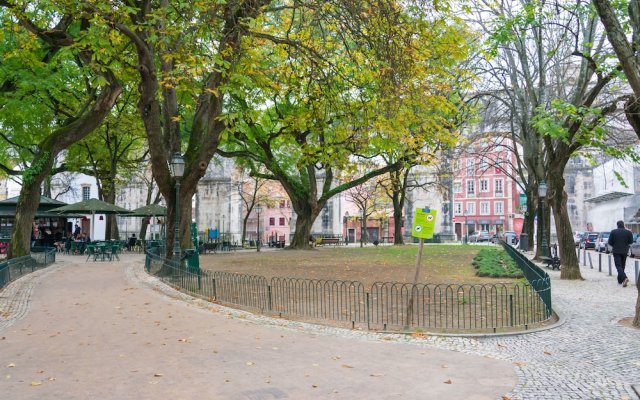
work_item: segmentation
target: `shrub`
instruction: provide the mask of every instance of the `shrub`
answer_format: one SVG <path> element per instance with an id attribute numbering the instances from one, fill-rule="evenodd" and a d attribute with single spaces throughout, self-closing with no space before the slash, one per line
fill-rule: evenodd
<path id="1" fill-rule="evenodd" d="M 476 275 L 486 277 L 499 277 L 518 278 L 523 276 L 522 271 L 517 266 L 517 265 L 503 249 L 491 247 L 480 250 L 474 259 L 473 264 L 476 269 Z"/>

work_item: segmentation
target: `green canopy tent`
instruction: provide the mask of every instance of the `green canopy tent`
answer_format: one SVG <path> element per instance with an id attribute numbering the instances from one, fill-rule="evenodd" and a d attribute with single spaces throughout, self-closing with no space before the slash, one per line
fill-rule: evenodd
<path id="1" fill-rule="evenodd" d="M 129 213 L 121 216 L 126 217 L 151 217 L 151 223 L 150 221 L 152 236 L 153 234 L 153 222 L 156 216 L 166 216 L 167 208 L 161 205 L 157 204 L 150 204 L 138 208 L 133 210 Z M 143 237 L 139 239 L 144 239 Z"/>
<path id="2" fill-rule="evenodd" d="M 129 214 L 130 211 L 121 207 L 103 201 L 98 199 L 89 199 L 81 202 L 66 205 L 49 210 L 51 212 L 55 212 L 61 214 L 91 214 L 92 218 L 91 223 L 91 240 L 94 236 L 95 214 Z"/>

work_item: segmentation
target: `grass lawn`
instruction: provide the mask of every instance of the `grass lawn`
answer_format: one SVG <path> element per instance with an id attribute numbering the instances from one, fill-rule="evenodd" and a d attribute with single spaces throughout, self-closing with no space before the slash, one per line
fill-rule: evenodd
<path id="1" fill-rule="evenodd" d="M 292 250 L 284 249 L 264 250 L 259 253 L 255 251 L 221 252 L 200 256 L 201 268 L 205 270 L 230 272 L 263 276 L 270 278 L 274 276 L 296 278 L 353 281 L 360 281 L 367 287 L 376 282 L 412 282 L 415 272 L 416 257 L 418 249 L 417 245 L 400 246 L 336 247 L 331 246 L 319 247 L 312 250 Z M 480 249 L 488 247 L 484 245 L 433 245 L 429 244 L 424 246 L 421 273 L 417 282 L 439 284 L 460 283 L 471 284 L 513 282 L 513 279 L 503 278 L 477 277 L 472 263 L 474 258 Z"/>

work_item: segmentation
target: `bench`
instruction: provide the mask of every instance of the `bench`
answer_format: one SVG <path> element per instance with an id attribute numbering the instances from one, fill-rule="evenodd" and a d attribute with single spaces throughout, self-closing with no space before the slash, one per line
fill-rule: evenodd
<path id="1" fill-rule="evenodd" d="M 340 239 L 338 238 L 319 238 L 319 241 L 317 241 L 318 246 L 319 245 L 332 245 L 336 246 L 339 245 L 340 241 Z"/>
<path id="2" fill-rule="evenodd" d="M 557 269 L 560 270 L 561 262 L 559 258 L 557 257 L 552 257 L 540 256 L 539 258 L 542 262 L 546 264 L 547 267 L 552 269 L 553 270 Z"/>

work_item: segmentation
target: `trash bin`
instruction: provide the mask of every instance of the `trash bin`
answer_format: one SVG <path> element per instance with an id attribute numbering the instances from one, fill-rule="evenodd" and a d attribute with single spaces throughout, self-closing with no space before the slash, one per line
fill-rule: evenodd
<path id="1" fill-rule="evenodd" d="M 528 240 L 528 236 L 526 233 L 522 233 L 520 236 L 519 246 L 520 250 L 524 251 L 528 251 L 529 249 Z"/>
<path id="2" fill-rule="evenodd" d="M 196 249 L 187 249 L 184 251 L 186 258 L 185 256 L 187 263 L 187 268 L 188 272 L 193 273 L 198 273 L 200 270 L 199 257 L 199 253 L 194 250 Z"/>

